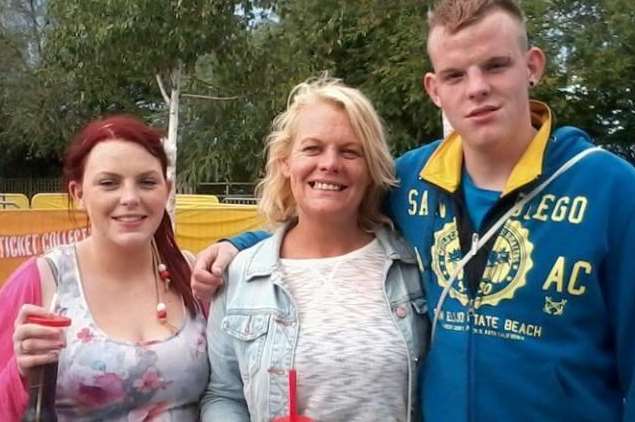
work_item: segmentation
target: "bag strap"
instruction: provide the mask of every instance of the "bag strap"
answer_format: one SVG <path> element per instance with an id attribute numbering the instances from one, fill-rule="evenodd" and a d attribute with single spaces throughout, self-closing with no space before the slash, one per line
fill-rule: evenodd
<path id="1" fill-rule="evenodd" d="M 57 266 L 52 258 L 46 255 L 43 256 L 43 257 L 49 266 L 52 274 L 53 275 L 53 279 L 55 283 L 56 288 L 59 287 L 59 273 L 57 267 Z"/>
<path id="2" fill-rule="evenodd" d="M 471 247 L 467 254 L 460 260 L 450 278 L 440 297 L 434 310 L 434 316 L 431 333 L 431 342 L 433 341 L 436 331 L 436 327 L 442 307 L 453 284 L 462 270 L 467 264 L 514 213 L 518 212 L 530 201 L 535 197 L 559 176 L 568 170 L 581 160 L 590 154 L 604 150 L 600 147 L 593 147 L 582 151 L 571 158 L 555 171 L 552 175 L 521 199 L 493 224 L 487 232 L 483 236 L 479 238 L 478 234 L 473 234 L 472 243 Z"/>
<path id="3" fill-rule="evenodd" d="M 53 293 L 50 304 L 48 306 L 49 312 L 55 312 L 59 299 L 58 294 L 58 290 L 60 286 L 59 273 L 58 266 L 53 258 L 47 254 L 42 256 L 48 265 L 50 269 L 55 285 L 55 290 Z"/>

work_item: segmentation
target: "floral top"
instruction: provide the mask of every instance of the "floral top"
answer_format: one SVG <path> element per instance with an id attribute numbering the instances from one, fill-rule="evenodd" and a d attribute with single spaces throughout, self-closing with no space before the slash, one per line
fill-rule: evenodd
<path id="1" fill-rule="evenodd" d="M 194 421 L 199 419 L 198 401 L 207 384 L 209 371 L 205 338 L 206 320 L 200 312 L 194 319 L 187 313 L 182 327 L 171 337 L 165 340 L 148 342 L 142 344 L 115 340 L 110 338 L 96 325 L 84 296 L 74 245 L 66 245 L 51 251 L 46 256 L 57 266 L 58 294 L 56 312 L 72 318 L 72 324 L 66 331 L 66 346 L 60 354 L 58 374 L 56 408 L 59 420 L 86 421 L 104 420 L 119 421 Z"/>

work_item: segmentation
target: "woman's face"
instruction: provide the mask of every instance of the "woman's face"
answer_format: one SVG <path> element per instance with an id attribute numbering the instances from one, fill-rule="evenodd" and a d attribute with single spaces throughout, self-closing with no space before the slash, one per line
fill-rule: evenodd
<path id="1" fill-rule="evenodd" d="M 357 224 L 360 204 L 371 182 L 362 144 L 353 131 L 347 113 L 338 107 L 327 102 L 316 102 L 303 108 L 298 120 L 296 135 L 289 156 L 282 164 L 283 175 L 288 178 L 293 196 L 297 204 L 297 210 L 300 221 L 304 218 L 331 223 Z"/>
<path id="2" fill-rule="evenodd" d="M 170 187 L 163 175 L 160 161 L 141 146 L 135 143 L 121 140 L 109 140 L 98 143 L 91 151 L 86 159 L 82 183 L 71 182 L 70 191 L 76 201 L 88 214 L 91 225 L 91 236 L 125 248 L 143 245 L 150 241 L 163 217 L 169 193 Z"/>

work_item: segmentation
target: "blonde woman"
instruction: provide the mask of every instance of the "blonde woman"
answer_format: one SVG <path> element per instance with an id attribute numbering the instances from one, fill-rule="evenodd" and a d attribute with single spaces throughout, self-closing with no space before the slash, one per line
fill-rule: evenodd
<path id="1" fill-rule="evenodd" d="M 268 421 L 287 412 L 287 373 L 292 367 L 298 373 L 298 410 L 317 421 L 409 421 L 414 419 L 417 365 L 425 350 L 428 324 L 415 256 L 391 229 L 391 221 L 381 212 L 380 204 L 385 191 L 395 184 L 392 161 L 380 121 L 371 103 L 361 92 L 333 79 L 322 77 L 298 85 L 291 93 L 286 111 L 276 118 L 268 142 L 268 159 L 265 177 L 259 186 L 261 211 L 275 228 L 273 236 L 238 254 L 228 269 L 226 286 L 214 300 L 208 326 L 208 343 L 211 372 L 210 383 L 202 401 L 202 420 L 207 421 Z"/>

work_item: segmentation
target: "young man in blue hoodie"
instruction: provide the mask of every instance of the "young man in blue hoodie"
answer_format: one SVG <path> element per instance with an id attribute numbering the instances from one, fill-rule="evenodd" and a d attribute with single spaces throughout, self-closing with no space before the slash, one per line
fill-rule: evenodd
<path id="1" fill-rule="evenodd" d="M 387 199 L 387 210 L 398 228 L 416 250 L 434 326 L 432 345 L 421 373 L 423 416 L 428 421 L 635 421 L 633 375 L 635 357 L 635 259 L 629 258 L 635 249 L 635 168 L 610 153 L 594 149 L 589 135 L 573 127 L 553 128 L 553 116 L 547 104 L 529 100 L 529 91 L 541 78 L 546 59 L 540 49 L 528 46 L 523 14 L 514 0 L 441 0 L 430 14 L 427 48 L 434 70 L 426 74 L 421 82 L 434 103 L 443 110 L 454 131 L 446 138 L 408 152 L 396 161 L 400 184 Z M 194 287 L 216 281 L 205 270 L 219 253 L 213 270 L 217 275 L 234 252 L 229 247 L 208 249 L 197 262 Z M 240 249 L 251 243 L 253 236 L 243 236 L 234 242 Z"/>
<path id="2" fill-rule="evenodd" d="M 587 134 L 572 127 L 553 128 L 553 116 L 547 105 L 529 99 L 529 91 L 541 78 L 545 61 L 542 50 L 528 46 L 523 14 L 513 0 L 444 0 L 430 13 L 427 48 L 434 70 L 423 77 L 423 85 L 434 103 L 443 110 L 454 131 L 446 138 L 407 153 L 396 162 L 400 186 L 392 192 L 388 203 L 393 219 L 421 257 L 422 273 L 436 330 L 422 376 L 422 403 L 426 420 L 469 421 L 608 421 L 635 420 L 632 379 L 635 362 L 635 259 L 629 258 L 635 249 L 635 170 L 627 163 L 604 151 L 595 151 Z"/>

